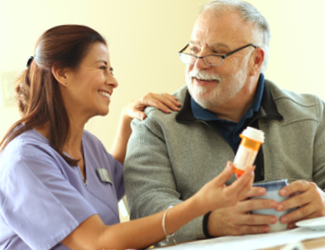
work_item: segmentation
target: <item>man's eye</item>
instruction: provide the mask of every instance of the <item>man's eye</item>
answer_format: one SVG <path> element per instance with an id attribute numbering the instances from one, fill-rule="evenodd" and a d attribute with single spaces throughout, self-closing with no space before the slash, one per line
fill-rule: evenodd
<path id="1" fill-rule="evenodd" d="M 107 67 L 105 66 L 102 66 L 99 68 L 103 70 L 106 71 Z"/>
<path id="2" fill-rule="evenodd" d="M 222 50 L 213 50 L 213 54 L 223 55 L 227 53 L 226 52 Z"/>
<path id="3" fill-rule="evenodd" d="M 198 53 L 199 49 L 198 51 L 198 48 L 194 47 L 192 47 L 189 49 L 191 53 L 196 54 L 194 53 Z"/>

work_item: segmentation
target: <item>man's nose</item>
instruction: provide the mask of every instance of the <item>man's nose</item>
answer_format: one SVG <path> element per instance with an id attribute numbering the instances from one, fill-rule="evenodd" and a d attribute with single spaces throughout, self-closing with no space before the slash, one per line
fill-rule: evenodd
<path id="1" fill-rule="evenodd" d="M 201 69 L 206 69 L 212 67 L 208 65 L 207 65 L 204 60 L 205 59 L 201 57 L 197 57 L 197 59 L 194 65 L 196 68 Z"/>

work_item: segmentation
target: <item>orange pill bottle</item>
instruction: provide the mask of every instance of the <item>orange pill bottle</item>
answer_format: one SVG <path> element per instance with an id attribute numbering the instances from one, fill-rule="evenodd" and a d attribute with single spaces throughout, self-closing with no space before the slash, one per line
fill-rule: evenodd
<path id="1" fill-rule="evenodd" d="M 240 135 L 242 139 L 234 159 L 233 165 L 234 164 L 233 172 L 240 176 L 244 173 L 246 168 L 249 166 L 253 166 L 255 160 L 258 152 L 262 143 L 264 143 L 264 132 L 255 128 L 251 127 L 247 127 Z"/>

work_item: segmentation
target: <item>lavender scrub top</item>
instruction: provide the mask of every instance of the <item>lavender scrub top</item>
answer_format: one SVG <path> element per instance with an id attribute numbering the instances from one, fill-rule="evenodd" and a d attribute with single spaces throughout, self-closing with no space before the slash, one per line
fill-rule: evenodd
<path id="1" fill-rule="evenodd" d="M 119 222 L 118 201 L 124 196 L 123 166 L 110 155 L 99 140 L 93 135 L 85 130 L 82 139 L 86 169 L 87 185 L 83 181 L 79 166 L 71 167 L 64 160 L 49 144 L 48 140 L 35 130 L 29 130 L 11 141 L 0 154 L 0 249 L 68 249 L 60 242 L 85 220 L 94 214 L 98 214 L 106 225 L 112 225 Z M 101 182 L 96 172 L 97 167 L 107 169 L 113 183 Z"/>

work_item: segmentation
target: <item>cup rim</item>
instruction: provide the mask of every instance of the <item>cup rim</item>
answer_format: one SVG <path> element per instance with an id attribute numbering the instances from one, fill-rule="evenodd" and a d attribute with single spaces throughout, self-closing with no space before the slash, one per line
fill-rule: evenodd
<path id="1" fill-rule="evenodd" d="M 267 180 L 261 181 L 254 183 L 253 182 L 253 187 L 263 187 L 268 190 L 271 189 L 280 189 L 288 185 L 288 179 L 281 179 L 277 180 Z"/>

